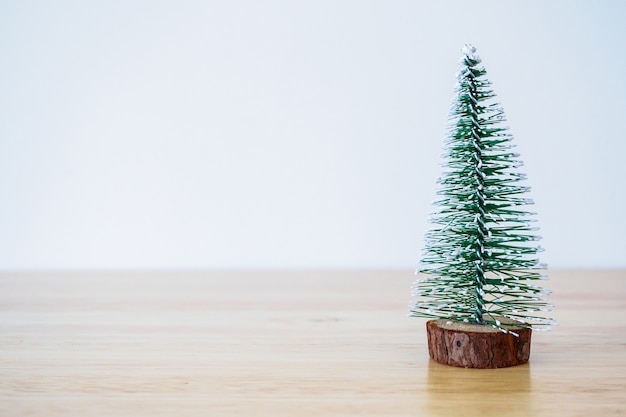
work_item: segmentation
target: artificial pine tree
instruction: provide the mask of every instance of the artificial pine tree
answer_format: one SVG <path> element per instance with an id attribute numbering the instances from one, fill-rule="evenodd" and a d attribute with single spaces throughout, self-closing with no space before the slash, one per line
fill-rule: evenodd
<path id="1" fill-rule="evenodd" d="M 535 256 L 542 250 L 535 242 L 540 239 L 535 233 L 533 214 L 524 209 L 533 201 L 524 196 L 530 188 L 519 183 L 527 177 L 516 169 L 522 165 L 513 149 L 512 137 L 503 123 L 505 119 L 474 47 L 466 44 L 460 64 L 461 68 L 457 75 L 456 96 L 449 115 L 449 134 L 445 146 L 445 170 L 438 182 L 440 199 L 435 202 L 437 209 L 431 219 L 435 227 L 428 232 L 418 273 L 424 276 L 413 285 L 413 295 L 421 298 L 411 304 L 410 316 L 433 319 L 427 325 L 431 357 L 439 362 L 468 367 L 501 367 L 524 363 L 528 360 L 531 329 L 549 329 L 553 319 L 543 317 L 541 313 L 552 308 L 545 298 L 549 291 L 531 283 L 545 278 L 544 267 Z M 488 357 L 485 364 L 479 359 L 461 359 L 465 356 L 480 355 L 483 350 Z M 512 344 L 519 344 L 510 355 L 499 351 Z M 460 333 L 459 323 L 466 323 L 469 339 Z M 436 323 L 445 330 L 445 334 L 434 333 Z M 435 357 L 438 349 L 444 351 L 444 357 Z M 475 341 L 476 332 L 483 334 Z"/>

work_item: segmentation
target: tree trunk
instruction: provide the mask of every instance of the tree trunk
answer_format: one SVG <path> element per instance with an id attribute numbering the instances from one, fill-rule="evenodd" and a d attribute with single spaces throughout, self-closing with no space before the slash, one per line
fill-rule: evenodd
<path id="1" fill-rule="evenodd" d="M 517 338 L 512 334 L 503 332 L 488 325 L 484 325 L 452 321 L 441 319 L 428 321 L 426 324 L 430 357 L 437 362 L 448 365 L 469 368 L 499 368 L 520 365 L 528 362 L 530 354 L 531 336 L 532 331 L 528 328 L 507 328 L 503 319 L 503 326 L 518 334 Z"/>

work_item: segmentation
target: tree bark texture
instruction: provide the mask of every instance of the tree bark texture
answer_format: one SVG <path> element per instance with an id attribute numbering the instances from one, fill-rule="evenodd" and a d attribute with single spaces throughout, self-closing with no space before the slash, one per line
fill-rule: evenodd
<path id="1" fill-rule="evenodd" d="M 499 368 L 519 365 L 527 363 L 530 355 L 531 335 L 531 329 L 525 328 L 509 328 L 519 335 L 505 333 L 488 325 L 473 324 L 439 319 L 426 322 L 430 358 L 437 362 L 448 365 L 467 368 Z"/>

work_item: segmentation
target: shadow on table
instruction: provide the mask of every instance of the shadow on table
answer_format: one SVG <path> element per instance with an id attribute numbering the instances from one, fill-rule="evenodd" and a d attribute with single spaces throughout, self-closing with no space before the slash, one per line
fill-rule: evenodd
<path id="1" fill-rule="evenodd" d="M 497 369 L 472 369 L 458 368 L 439 364 L 431 360 L 428 366 L 427 383 L 427 406 L 431 416 L 462 416 L 466 417 L 477 416 L 483 417 L 492 415 L 505 416 L 532 416 L 531 398 L 530 364 L 513 367 Z"/>

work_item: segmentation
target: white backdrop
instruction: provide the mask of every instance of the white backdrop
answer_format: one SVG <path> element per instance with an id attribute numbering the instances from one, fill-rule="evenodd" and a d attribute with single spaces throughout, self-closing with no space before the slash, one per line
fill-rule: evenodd
<path id="1" fill-rule="evenodd" d="M 440 169 L 438 165 L 460 51 L 466 41 L 475 44 L 506 113 L 527 172 L 546 250 L 542 259 L 552 267 L 626 267 L 626 223 L 624 215 L 626 75 L 626 2 L 612 1 L 373 1 L 353 0 L 278 1 L 124 0 L 115 1 L 5 0 L 0 3 L 0 269 L 169 268 L 414 268 L 417 264 Z"/>

